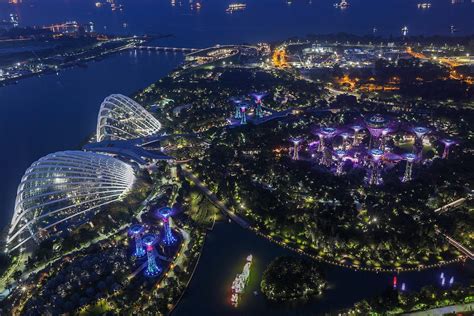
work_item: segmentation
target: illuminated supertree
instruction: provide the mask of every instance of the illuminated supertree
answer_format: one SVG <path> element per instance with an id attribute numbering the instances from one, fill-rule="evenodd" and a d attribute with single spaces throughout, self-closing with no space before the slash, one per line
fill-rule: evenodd
<path id="1" fill-rule="evenodd" d="M 163 207 L 159 209 L 158 210 L 156 214 L 158 216 L 162 219 L 164 227 L 164 234 L 163 243 L 166 245 L 170 245 L 176 242 L 176 238 L 173 236 L 172 231 L 170 227 L 170 220 L 171 216 L 173 213 L 172 209 L 169 207 Z"/>
<path id="2" fill-rule="evenodd" d="M 350 134 L 348 132 L 344 132 L 339 135 L 342 137 L 342 149 L 345 150 L 347 149 L 347 141 L 350 136 Z"/>
<path id="3" fill-rule="evenodd" d="M 344 160 L 343 159 L 346 155 L 346 151 L 344 150 L 339 150 L 335 151 L 335 156 L 337 157 L 338 161 L 336 169 L 336 175 L 342 175 L 343 173 Z"/>
<path id="4" fill-rule="evenodd" d="M 319 136 L 320 140 L 318 151 L 323 151 L 326 147 L 326 140 L 328 140 L 334 137 L 337 133 L 337 129 L 332 127 L 325 127 L 321 128 L 315 133 Z"/>
<path id="5" fill-rule="evenodd" d="M 134 256 L 139 257 L 141 257 L 145 255 L 145 250 L 143 246 L 142 237 L 144 230 L 143 226 L 139 224 L 134 224 L 129 228 L 129 232 L 132 237 L 134 238 L 135 242 L 135 249 Z"/>
<path id="6" fill-rule="evenodd" d="M 366 126 L 369 131 L 371 136 L 369 145 L 369 149 L 373 148 L 371 147 L 377 148 L 380 144 L 380 140 L 383 132 L 388 126 L 390 122 L 390 120 L 385 116 L 381 114 L 375 114 L 366 118 L 365 121 Z"/>
<path id="7" fill-rule="evenodd" d="M 241 112 L 240 108 L 241 106 L 242 100 L 237 98 L 231 98 L 231 102 L 234 104 L 235 110 L 234 118 L 236 119 L 240 119 L 241 117 Z"/>
<path id="8" fill-rule="evenodd" d="M 394 131 L 395 130 L 389 127 L 387 127 L 383 129 L 381 135 L 381 148 L 384 152 L 386 147 L 387 136 L 388 134 Z"/>
<path id="9" fill-rule="evenodd" d="M 161 269 L 157 264 L 156 261 L 154 253 L 154 246 L 158 238 L 154 235 L 150 234 L 145 236 L 144 236 L 142 240 L 144 245 L 146 246 L 147 258 L 147 267 L 145 271 L 145 275 L 150 277 L 158 275 L 162 270 Z"/>
<path id="10" fill-rule="evenodd" d="M 244 103 L 243 102 L 240 106 L 240 114 L 241 112 L 240 124 L 243 125 L 247 123 L 246 110 L 247 112 L 248 105 Z"/>
<path id="11" fill-rule="evenodd" d="M 337 133 L 337 129 L 332 127 L 322 127 L 317 133 L 320 138 L 320 142 L 319 144 L 318 151 L 322 152 L 321 158 L 320 159 L 320 163 L 328 167 L 331 165 L 331 156 L 332 156 L 329 148 L 328 147 L 328 141 L 334 137 Z"/>
<path id="12" fill-rule="evenodd" d="M 255 99 L 255 105 L 256 103 L 255 109 L 255 113 L 256 117 L 260 118 L 263 117 L 262 100 L 262 99 L 268 94 L 263 92 L 261 93 L 254 93 L 250 95 Z"/>
<path id="13" fill-rule="evenodd" d="M 358 139 L 359 133 L 363 128 L 362 126 L 358 125 L 354 125 L 350 128 L 354 130 L 353 146 L 357 146 L 359 144 Z"/>
<path id="14" fill-rule="evenodd" d="M 372 161 L 372 165 L 368 175 L 368 184 L 371 185 L 378 185 L 382 183 L 382 180 L 380 176 L 380 171 L 381 159 L 383 156 L 383 151 L 379 149 L 373 149 L 369 150 L 369 152 L 370 157 L 371 155 Z"/>
<path id="15" fill-rule="evenodd" d="M 294 160 L 298 160 L 299 158 L 299 146 L 303 139 L 300 137 L 293 137 L 289 139 L 293 144 L 293 154 L 292 159 Z"/>
<path id="16" fill-rule="evenodd" d="M 417 156 L 415 154 L 411 153 L 407 153 L 403 155 L 403 156 L 406 161 L 406 166 L 404 175 L 402 179 L 402 182 L 407 182 L 412 180 L 412 171 L 413 163 L 416 159 Z"/>
<path id="17" fill-rule="evenodd" d="M 414 145 L 414 153 L 417 154 L 419 153 L 421 157 L 423 150 L 423 138 L 426 134 L 430 132 L 430 131 L 428 128 L 420 126 L 418 126 L 413 128 L 412 127 L 412 131 L 416 136 L 416 137 Z"/>
<path id="18" fill-rule="evenodd" d="M 449 155 L 449 150 L 452 145 L 456 144 L 456 141 L 455 141 L 451 139 L 442 139 L 441 141 L 444 145 L 444 150 L 442 156 L 443 159 L 447 159 Z"/>

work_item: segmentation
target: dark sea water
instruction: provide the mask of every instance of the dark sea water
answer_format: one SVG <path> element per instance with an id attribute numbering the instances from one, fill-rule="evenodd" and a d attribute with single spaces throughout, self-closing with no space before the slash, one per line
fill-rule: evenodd
<path id="1" fill-rule="evenodd" d="M 53 74 L 21 80 L 18 84 L 0 87 L 0 145 L 1 151 L 0 160 L 1 170 L 0 193 L 0 225 L 4 226 L 9 222 L 14 206 L 17 187 L 25 170 L 36 160 L 52 152 L 71 149 L 79 149 L 81 144 L 95 131 L 97 114 L 102 100 L 108 95 L 114 93 L 130 94 L 154 82 L 172 70 L 184 57 L 180 54 L 153 54 L 143 51 L 131 51 L 115 55 L 99 62 L 89 63 L 87 68 L 74 68 L 61 71 L 58 75 Z"/>
<path id="2" fill-rule="evenodd" d="M 431 0 L 432 8 L 425 10 L 416 9 L 417 0 L 349 0 L 351 6 L 344 11 L 333 7 L 334 0 L 293 0 L 291 4 L 283 0 L 238 0 L 247 3 L 247 10 L 226 15 L 225 8 L 234 0 L 202 0 L 200 11 L 188 1 L 140 0 L 125 0 L 116 2 L 123 5 L 123 11 L 112 11 L 107 4 L 97 9 L 93 0 L 24 0 L 20 5 L 9 5 L 6 0 L 0 0 L 0 20 L 7 18 L 10 13 L 18 14 L 21 25 L 43 25 L 73 20 L 83 23 L 94 22 L 97 31 L 116 34 L 173 34 L 168 38 L 159 40 L 155 43 L 180 47 L 203 47 L 221 43 L 254 43 L 260 41 L 272 41 L 311 34 L 345 32 L 363 35 L 372 33 L 374 26 L 380 36 L 399 36 L 402 26 L 408 26 L 410 35 L 429 35 L 438 34 L 451 36 L 474 34 L 474 4 L 467 0 L 454 4 L 449 0 Z M 164 76 L 182 61 L 183 55 L 178 55 L 130 51 L 89 64 L 88 68 L 75 68 L 63 70 L 57 75 L 48 75 L 22 80 L 18 84 L 0 88 L 0 164 L 1 168 L 0 195 L 0 226 L 7 225 L 13 210 L 16 188 L 24 171 L 34 161 L 51 152 L 77 148 L 94 131 L 100 102 L 111 93 L 131 94 Z M 356 272 L 329 266 L 325 267 L 331 288 L 323 298 L 305 305 L 296 306 L 277 306 L 267 303 L 259 292 L 255 295 L 263 269 L 272 259 L 286 251 L 232 224 L 219 224 L 209 236 L 201 260 L 189 289 L 175 312 L 176 315 L 312 315 L 348 305 L 364 297 L 377 294 L 390 284 L 392 275 Z M 233 310 L 228 303 L 228 290 L 236 273 L 240 271 L 249 252 L 254 255 L 255 265 L 249 289 L 239 309 Z M 432 270 L 419 273 L 402 274 L 400 278 L 410 290 L 435 281 L 440 272 Z M 472 268 L 459 265 L 442 270 L 460 279 L 466 278 Z M 458 31 L 454 35 L 449 33 L 452 24 Z"/>

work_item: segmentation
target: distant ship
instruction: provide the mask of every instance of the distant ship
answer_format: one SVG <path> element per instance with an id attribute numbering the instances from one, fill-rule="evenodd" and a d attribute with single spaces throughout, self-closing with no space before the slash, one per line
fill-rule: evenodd
<path id="1" fill-rule="evenodd" d="M 340 3 L 336 3 L 335 2 L 334 7 L 344 9 L 348 7 L 349 7 L 350 4 L 345 0 L 341 0 L 341 2 Z"/>
<path id="2" fill-rule="evenodd" d="M 240 11 L 245 9 L 246 8 L 246 4 L 244 3 L 231 3 L 226 10 L 227 13 L 232 13 L 236 11 Z"/>
<path id="3" fill-rule="evenodd" d="M 418 3 L 417 6 L 419 9 L 427 9 L 431 8 L 431 3 L 425 2 L 423 3 Z"/>
<path id="4" fill-rule="evenodd" d="M 231 287 L 232 289 L 231 302 L 234 307 L 237 307 L 239 302 L 240 295 L 245 292 L 245 288 L 248 282 L 248 279 L 250 275 L 250 270 L 253 258 L 251 254 L 247 257 L 242 273 L 236 275 L 236 277 L 233 282 Z"/>
<path id="5" fill-rule="evenodd" d="M 408 32 L 408 27 L 406 26 L 404 26 L 401 30 L 403 36 L 407 36 Z"/>

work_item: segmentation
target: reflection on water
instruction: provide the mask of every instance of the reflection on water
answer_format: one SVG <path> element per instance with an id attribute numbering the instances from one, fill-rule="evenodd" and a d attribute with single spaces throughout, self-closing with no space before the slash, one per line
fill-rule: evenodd
<path id="1" fill-rule="evenodd" d="M 265 299 L 259 288 L 262 274 L 266 267 L 274 258 L 284 255 L 295 254 L 255 235 L 250 231 L 241 228 L 235 224 L 226 222 L 217 224 L 212 232 L 208 236 L 198 267 L 188 289 L 173 315 L 290 315 L 315 315 L 343 308 L 365 298 L 375 296 L 392 286 L 393 275 L 355 271 L 325 264 L 321 264 L 329 283 L 329 287 L 322 296 L 304 304 L 300 303 L 292 304 L 272 304 Z M 464 267 L 460 265 L 456 265 L 439 269 L 427 270 L 419 272 L 400 273 L 397 277 L 399 284 L 406 283 L 406 290 L 414 290 L 429 284 L 434 284 L 438 281 L 440 273 L 452 276 L 457 280 L 466 279 L 467 275 L 473 275 L 472 266 Z M 246 257 L 250 252 L 253 256 L 253 261 L 250 281 L 243 296 L 238 308 L 234 308 L 230 303 L 230 287 L 236 274 L 241 272 Z"/>

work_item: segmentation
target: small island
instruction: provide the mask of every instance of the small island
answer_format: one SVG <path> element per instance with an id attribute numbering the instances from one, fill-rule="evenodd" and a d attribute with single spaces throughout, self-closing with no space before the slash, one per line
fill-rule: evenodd
<path id="1" fill-rule="evenodd" d="M 321 294 L 323 290 L 327 285 L 320 268 L 316 262 L 303 258 L 287 256 L 277 258 L 270 263 L 263 274 L 261 285 L 261 291 L 269 300 L 276 301 L 284 301 L 305 300 Z"/>

